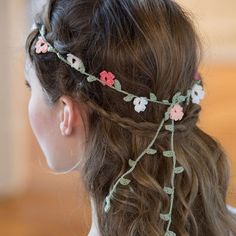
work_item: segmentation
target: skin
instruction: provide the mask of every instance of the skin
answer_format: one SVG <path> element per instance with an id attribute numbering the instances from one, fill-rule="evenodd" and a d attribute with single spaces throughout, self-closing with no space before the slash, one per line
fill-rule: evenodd
<path id="1" fill-rule="evenodd" d="M 84 149 L 86 141 L 86 135 L 82 115 L 84 111 L 83 107 L 74 102 L 69 96 L 61 96 L 55 104 L 51 104 L 46 92 L 45 93 L 36 75 L 35 70 L 30 61 L 27 59 L 25 68 L 26 82 L 30 87 L 31 94 L 28 105 L 28 115 L 31 127 L 34 134 L 45 156 L 48 166 L 53 170 L 59 172 L 63 172 L 70 169 L 80 160 L 84 153 Z M 79 167 L 75 169 L 79 170 Z"/>

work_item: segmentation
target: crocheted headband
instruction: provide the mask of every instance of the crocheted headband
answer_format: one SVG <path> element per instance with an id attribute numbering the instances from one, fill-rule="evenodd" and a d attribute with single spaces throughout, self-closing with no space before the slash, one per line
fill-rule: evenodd
<path id="1" fill-rule="evenodd" d="M 181 104 L 185 102 L 188 106 L 190 102 L 198 104 L 204 97 L 204 91 L 201 85 L 201 76 L 197 71 L 194 78 L 195 83 L 192 88 L 187 91 L 186 95 L 184 95 L 180 92 L 178 92 L 172 97 L 171 101 L 167 100 L 163 100 L 159 101 L 154 93 L 150 93 L 149 97 L 140 97 L 123 90 L 121 84 L 118 79 L 115 79 L 115 75 L 105 70 L 101 72 L 99 78 L 86 72 L 82 60 L 70 53 L 68 54 L 66 58 L 59 53 L 45 38 L 45 26 L 43 25 L 39 30 L 40 35 L 35 46 L 37 54 L 51 52 L 56 54 L 59 59 L 81 73 L 87 76 L 87 82 L 99 82 L 105 86 L 107 86 L 116 91 L 125 95 L 123 99 L 126 102 L 131 102 L 133 99 L 134 110 L 139 113 L 145 111 L 148 102 L 151 102 L 159 104 L 166 105 L 167 107 L 166 111 L 153 139 L 147 147 L 135 160 L 131 159 L 128 160 L 129 168 L 115 183 L 112 187 L 104 200 L 104 211 L 107 213 L 110 209 L 114 192 L 116 192 L 118 185 L 127 186 L 131 181 L 127 176 L 134 170 L 136 166 L 145 154 L 152 155 L 156 154 L 157 150 L 152 147 L 159 133 L 163 127 L 170 132 L 171 138 L 171 149 L 163 151 L 163 157 L 172 158 L 173 163 L 173 167 L 171 179 L 171 186 L 164 186 L 163 190 L 170 198 L 170 207 L 169 212 L 160 214 L 161 219 L 169 223 L 168 224 L 166 230 L 165 236 L 174 236 L 177 234 L 169 229 L 172 221 L 172 212 L 175 188 L 174 183 L 175 175 L 182 173 L 185 169 L 181 166 L 177 166 L 176 161 L 176 155 L 174 149 L 174 140 L 175 122 L 181 120 L 184 115 Z M 166 122 L 170 120 L 170 124 Z"/>

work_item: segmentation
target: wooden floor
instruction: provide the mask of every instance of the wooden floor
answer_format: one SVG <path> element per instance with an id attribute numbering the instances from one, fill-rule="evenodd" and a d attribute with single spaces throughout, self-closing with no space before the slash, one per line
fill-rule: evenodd
<path id="1" fill-rule="evenodd" d="M 30 178 L 27 190 L 23 195 L 9 199 L 0 201 L 0 236 L 86 236 L 90 227 L 90 220 L 89 201 L 81 185 L 79 173 L 73 173 L 62 176 L 60 175 L 54 175 L 49 173 L 42 154 L 34 139 L 32 146 L 32 155 L 29 159 Z M 200 68 L 205 78 L 206 98 L 202 104 L 202 111 L 199 126 L 221 142 L 228 154 L 231 165 L 231 176 L 227 199 L 227 203 L 231 204 L 232 206 L 236 207 L 236 124 L 236 100 L 235 96 L 236 80 L 236 64 L 232 65 L 228 64 L 224 65 L 205 65 Z M 39 160 L 44 163 L 43 167 L 39 164 Z"/>

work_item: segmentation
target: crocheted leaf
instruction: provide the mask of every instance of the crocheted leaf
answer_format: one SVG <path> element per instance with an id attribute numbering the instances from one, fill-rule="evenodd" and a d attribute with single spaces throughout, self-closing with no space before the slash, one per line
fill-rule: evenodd
<path id="1" fill-rule="evenodd" d="M 83 64 L 81 64 L 79 70 L 80 72 L 85 73 L 85 68 Z"/>
<path id="2" fill-rule="evenodd" d="M 104 207 L 104 211 L 107 213 L 110 209 L 110 198 L 109 200 L 108 195 L 105 199 Z"/>
<path id="3" fill-rule="evenodd" d="M 116 79 L 115 81 L 115 85 L 114 83 L 116 89 L 120 91 L 121 89 L 121 85 L 119 81 L 119 80 Z"/>
<path id="4" fill-rule="evenodd" d="M 164 191 L 168 194 L 173 194 L 174 190 L 172 188 L 168 187 L 164 187 Z"/>
<path id="5" fill-rule="evenodd" d="M 201 84 L 201 80 L 196 81 L 195 83 L 200 85 Z"/>
<path id="6" fill-rule="evenodd" d="M 179 103 L 185 101 L 186 98 L 184 97 L 186 96 L 182 96 L 182 95 L 177 98 L 177 99 Z"/>
<path id="7" fill-rule="evenodd" d="M 166 112 L 165 113 L 165 118 L 164 116 L 165 120 L 165 121 L 169 120 L 170 116 L 169 111 L 168 111 Z"/>
<path id="8" fill-rule="evenodd" d="M 174 131 L 174 127 L 171 125 L 165 125 L 165 129 L 172 132 Z"/>
<path id="9" fill-rule="evenodd" d="M 162 100 L 163 103 L 168 104 L 169 104 L 169 101 L 167 100 Z"/>
<path id="10" fill-rule="evenodd" d="M 173 95 L 172 102 L 175 103 L 177 102 L 179 97 L 181 94 L 181 92 L 177 92 L 174 96 Z"/>
<path id="11" fill-rule="evenodd" d="M 104 207 L 104 211 L 107 213 L 110 209 L 109 205 L 107 203 Z"/>
<path id="12" fill-rule="evenodd" d="M 128 94 L 130 95 L 128 95 L 122 99 L 125 100 L 123 101 L 130 102 L 134 97 L 134 95 Z"/>
<path id="13" fill-rule="evenodd" d="M 94 76 L 91 75 L 87 77 L 87 81 L 90 82 L 92 82 L 98 79 Z"/>
<path id="14" fill-rule="evenodd" d="M 40 30 L 40 34 L 44 36 L 45 36 L 46 30 L 44 25 L 43 24 Z"/>
<path id="15" fill-rule="evenodd" d="M 169 150 L 167 151 L 163 151 L 163 156 L 168 157 L 173 157 L 174 153 L 173 151 Z"/>
<path id="16" fill-rule="evenodd" d="M 153 101 L 157 101 L 157 98 L 155 94 L 154 93 L 150 93 L 150 99 Z"/>
<path id="17" fill-rule="evenodd" d="M 165 221 L 169 221 L 171 217 L 170 218 L 170 214 L 160 214 L 160 218 Z"/>
<path id="18" fill-rule="evenodd" d="M 130 159 L 129 158 L 129 162 L 128 162 L 130 167 L 133 167 L 134 166 L 136 162 L 134 160 Z"/>
<path id="19" fill-rule="evenodd" d="M 176 236 L 176 234 L 172 231 L 167 231 L 165 234 L 165 236 Z"/>
<path id="20" fill-rule="evenodd" d="M 48 52 L 51 52 L 56 53 L 56 51 L 50 44 L 48 47 Z"/>
<path id="21" fill-rule="evenodd" d="M 180 167 L 176 167 L 174 171 L 176 174 L 182 173 L 184 170 L 184 169 L 181 165 Z"/>
<path id="22" fill-rule="evenodd" d="M 128 185 L 131 181 L 131 180 L 123 178 L 121 178 L 120 181 L 121 184 L 124 185 Z"/>
<path id="23" fill-rule="evenodd" d="M 150 149 L 147 149 L 146 153 L 152 155 L 156 154 L 157 150 L 149 148 Z"/>

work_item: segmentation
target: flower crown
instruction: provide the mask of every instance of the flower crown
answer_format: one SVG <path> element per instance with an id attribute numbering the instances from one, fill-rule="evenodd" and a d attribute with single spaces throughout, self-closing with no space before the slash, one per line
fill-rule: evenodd
<path id="1" fill-rule="evenodd" d="M 195 82 L 192 88 L 187 91 L 186 95 L 184 95 L 180 92 L 178 92 L 173 96 L 171 101 L 167 100 L 163 100 L 159 101 L 154 93 L 149 93 L 149 98 L 145 97 L 140 97 L 123 90 L 121 84 L 117 78 L 116 80 L 114 74 L 105 70 L 102 71 L 99 78 L 86 72 L 84 65 L 81 59 L 69 53 L 66 58 L 59 53 L 45 38 L 45 26 L 43 25 L 39 30 L 40 35 L 35 46 L 36 52 L 37 54 L 51 52 L 56 54 L 59 59 L 81 73 L 87 76 L 87 82 L 99 82 L 106 86 L 107 86 L 125 95 L 123 99 L 126 102 L 131 102 L 133 99 L 134 110 L 139 113 L 144 112 L 149 102 L 151 102 L 168 106 L 154 137 L 151 142 L 147 147 L 135 160 L 131 159 L 128 160 L 129 168 L 115 183 L 110 190 L 109 193 L 104 200 L 104 211 L 107 213 L 110 209 L 113 195 L 116 191 L 119 184 L 126 186 L 132 181 L 127 176 L 133 171 L 138 163 L 143 157 L 145 154 L 152 155 L 156 154 L 157 150 L 152 147 L 158 135 L 163 127 L 171 133 L 171 149 L 163 151 L 163 157 L 172 158 L 173 163 L 173 167 L 171 179 L 171 186 L 164 186 L 163 190 L 170 198 L 170 207 L 169 212 L 160 214 L 160 218 L 168 223 L 166 230 L 165 236 L 176 236 L 175 232 L 171 231 L 170 227 L 172 220 L 172 213 L 175 189 L 174 184 L 175 175 L 183 172 L 184 168 L 181 166 L 177 166 L 176 161 L 176 155 L 174 149 L 174 140 L 175 122 L 180 120 L 184 117 L 183 108 L 180 104 L 184 102 L 189 105 L 190 101 L 198 105 L 204 97 L 205 93 L 201 84 L 201 76 L 197 71 L 193 79 Z M 169 119 L 171 123 L 166 123 Z"/>

